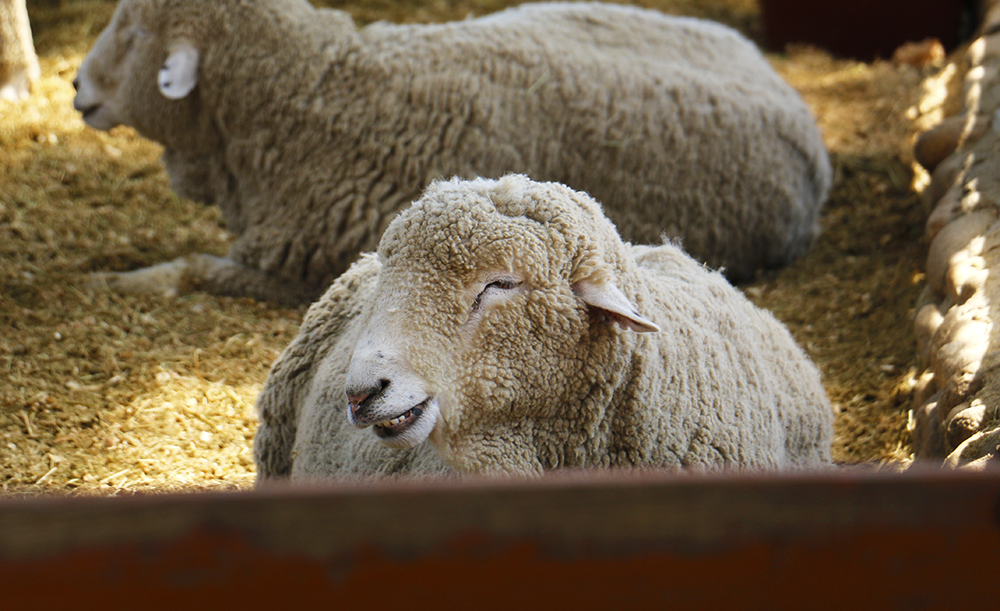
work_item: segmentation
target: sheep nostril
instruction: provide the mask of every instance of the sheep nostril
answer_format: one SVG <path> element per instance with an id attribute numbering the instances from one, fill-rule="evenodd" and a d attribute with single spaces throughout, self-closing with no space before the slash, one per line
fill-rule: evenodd
<path id="1" fill-rule="evenodd" d="M 79 91 L 80 81 L 79 82 L 79 77 L 77 77 L 73 79 L 72 84 L 74 88 L 74 90 Z"/>
<path id="2" fill-rule="evenodd" d="M 387 389 L 390 384 L 390 380 L 384 379 L 380 379 L 376 384 L 363 388 L 347 389 L 347 397 L 352 416 L 356 415 L 369 407 L 372 401 L 383 393 Z"/>
<path id="3" fill-rule="evenodd" d="M 356 416 L 362 409 L 363 402 L 371 395 L 348 395 L 349 408 L 352 416 Z"/>

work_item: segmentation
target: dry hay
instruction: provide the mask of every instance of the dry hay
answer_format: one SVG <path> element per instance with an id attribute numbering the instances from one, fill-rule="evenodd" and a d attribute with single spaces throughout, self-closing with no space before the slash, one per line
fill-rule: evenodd
<path id="1" fill-rule="evenodd" d="M 294 336 L 303 311 L 198 294 L 173 298 L 119 295 L 86 286 L 90 270 L 128 270 L 196 251 L 224 254 L 229 243 L 216 211 L 176 197 L 169 189 L 157 147 L 124 127 L 105 134 L 85 127 L 72 107 L 72 79 L 80 62 L 113 10 L 113 2 L 67 0 L 30 7 L 44 77 L 28 102 L 0 105 L 0 436 L 0 485 L 5 492 L 69 491 L 106 493 L 250 486 L 254 477 L 250 446 L 256 424 L 252 406 L 272 360 Z M 915 369 L 910 321 L 925 247 L 919 242 L 924 213 L 911 189 L 910 143 L 918 121 L 932 121 L 941 105 L 925 95 L 923 82 L 933 73 L 884 63 L 870 65 L 833 60 L 821 53 L 800 50 L 772 58 L 779 71 L 801 92 L 817 114 L 837 164 L 837 183 L 824 217 L 824 234 L 810 255 L 787 270 L 765 277 L 745 290 L 784 321 L 823 369 L 830 396 L 838 410 L 835 456 L 840 462 L 901 462 L 910 454 L 905 428 L 909 378 Z M 475 3 L 466 1 L 396 2 L 336 3 L 365 23 L 381 18 L 404 22 L 455 19 L 500 8 L 505 0 Z M 758 24 L 753 0 L 648 0 L 645 6 L 722 20 L 753 34 Z"/>
<path id="2" fill-rule="evenodd" d="M 826 388 L 836 410 L 834 458 L 841 462 L 905 463 L 910 457 L 907 416 L 917 369 L 913 333 L 914 306 L 922 284 L 926 246 L 922 240 L 926 213 L 916 192 L 927 182 L 926 173 L 913 163 L 912 144 L 915 135 L 954 111 L 955 89 L 962 83 L 956 65 L 921 69 L 884 62 L 866 63 L 833 60 L 821 53 L 807 49 L 790 49 L 790 55 L 772 60 L 779 72 L 799 91 L 816 114 L 836 169 L 835 184 L 822 218 L 823 234 L 807 257 L 746 289 L 749 296 L 784 321 L 823 371 Z"/>

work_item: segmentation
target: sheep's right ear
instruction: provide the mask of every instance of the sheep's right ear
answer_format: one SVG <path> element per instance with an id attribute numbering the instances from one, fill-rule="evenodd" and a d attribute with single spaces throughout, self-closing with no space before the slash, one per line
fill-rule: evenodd
<path id="1" fill-rule="evenodd" d="M 159 72 L 158 79 L 159 90 L 166 98 L 174 100 L 186 97 L 194 88 L 197 84 L 198 80 L 199 51 L 189 42 L 182 39 L 171 44 L 169 48 L 169 54 Z"/>
<path id="2" fill-rule="evenodd" d="M 615 285 L 604 282 L 594 282 L 590 280 L 581 280 L 572 286 L 573 293 L 588 305 L 619 325 L 623 329 L 639 332 L 661 332 L 660 327 L 650 320 L 640 315 L 622 292 Z"/>

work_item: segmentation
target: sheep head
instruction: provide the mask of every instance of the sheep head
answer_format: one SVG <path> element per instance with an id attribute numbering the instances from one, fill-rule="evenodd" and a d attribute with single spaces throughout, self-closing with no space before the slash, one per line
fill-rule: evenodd
<path id="1" fill-rule="evenodd" d="M 498 468 L 516 471 L 538 471 L 534 450 L 524 444 L 535 422 L 567 419 L 584 394 L 598 384 L 627 331 L 659 331 L 656 325 L 639 314 L 618 284 L 632 275 L 634 264 L 614 228 L 594 201 L 561 185 L 533 183 L 522 176 L 508 176 L 498 180 L 438 182 L 389 226 L 378 249 L 382 266 L 367 323 L 353 355 L 347 378 L 348 417 L 356 427 L 373 426 L 375 434 L 389 447 L 411 447 L 429 437 L 452 467 L 469 471 Z"/>
<path id="2" fill-rule="evenodd" d="M 105 131 L 119 125 L 133 126 L 143 135 L 168 146 L 194 151 L 214 147 L 215 141 L 209 128 L 208 117 L 204 116 L 199 91 L 205 40 L 214 40 L 207 34 L 214 31 L 217 38 L 224 37 L 227 29 L 219 7 L 212 8 L 211 3 L 186 3 L 169 0 L 121 0 L 110 23 L 102 32 L 81 65 L 74 82 L 77 92 L 73 105 L 88 125 Z"/>
<path id="3" fill-rule="evenodd" d="M 122 124 L 134 127 L 144 136 L 192 156 L 218 151 L 223 132 L 231 137 L 232 123 L 246 122 L 251 128 L 258 123 L 256 113 L 276 98 L 293 93 L 290 84 L 303 77 L 297 71 L 317 55 L 319 48 L 326 54 L 339 44 L 352 46 L 357 31 L 349 15 L 339 11 L 317 11 L 307 0 L 269 0 L 265 2 L 234 0 L 121 0 L 109 25 L 104 29 L 81 65 L 74 83 L 78 90 L 73 104 L 88 125 L 103 131 Z M 285 80 L 278 76 L 292 74 Z"/>

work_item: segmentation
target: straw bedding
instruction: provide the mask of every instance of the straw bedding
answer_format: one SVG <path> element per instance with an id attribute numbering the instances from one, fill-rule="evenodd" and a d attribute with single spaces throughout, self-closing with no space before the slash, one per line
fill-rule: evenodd
<path id="1" fill-rule="evenodd" d="M 113 11 L 114 3 L 91 0 L 29 3 L 43 75 L 34 95 L 24 103 L 0 103 L 0 490 L 9 494 L 40 491 L 111 494 L 141 490 L 165 491 L 250 487 L 254 477 L 250 448 L 255 426 L 253 405 L 271 362 L 295 335 L 304 310 L 197 294 L 172 298 L 120 295 L 86 286 L 89 271 L 134 269 L 195 251 L 224 254 L 229 242 L 216 211 L 177 197 L 168 188 L 157 147 L 124 127 L 105 134 L 86 128 L 72 108 L 72 79 L 82 58 Z M 912 167 L 911 142 L 915 133 L 947 113 L 941 92 L 958 81 L 955 67 L 924 68 L 834 60 L 819 51 L 795 49 L 770 59 L 815 111 L 836 164 L 836 183 L 823 217 L 824 233 L 810 254 L 789 268 L 744 287 L 749 297 L 781 318 L 822 369 L 829 395 L 837 410 L 835 460 L 901 466 L 911 455 L 906 424 L 915 363 L 911 316 L 921 280 L 923 211 L 913 187 L 922 184 Z M 494 11 L 506 3 L 386 1 L 339 5 L 364 23 L 377 19 L 420 21 L 452 19 Z M 754 36 L 759 24 L 753 0 L 650 0 L 643 4 L 666 11 L 719 19 Z"/>

